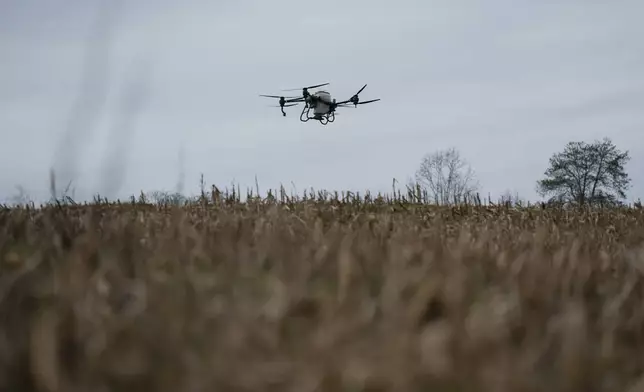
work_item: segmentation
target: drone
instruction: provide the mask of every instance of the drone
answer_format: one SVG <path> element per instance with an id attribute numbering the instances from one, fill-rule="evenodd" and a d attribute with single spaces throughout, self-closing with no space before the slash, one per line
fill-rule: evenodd
<path id="1" fill-rule="evenodd" d="M 360 101 L 358 95 L 367 87 L 367 83 L 355 94 L 350 99 L 339 102 L 332 98 L 329 92 L 322 90 L 317 91 L 311 94 L 309 90 L 329 85 L 329 83 L 315 85 L 302 88 L 302 97 L 290 97 L 270 95 L 259 95 L 263 97 L 279 98 L 279 107 L 284 117 L 286 113 L 283 108 L 295 106 L 299 103 L 304 103 L 304 107 L 300 116 L 300 121 L 305 122 L 312 120 L 318 120 L 323 126 L 335 120 L 336 109 L 342 107 L 352 107 L 357 108 L 357 105 L 379 101 L 380 98 L 366 101 Z M 296 89 L 282 90 L 285 91 L 296 91 L 301 89 Z M 309 115 L 312 108 L 313 110 L 313 116 Z"/>

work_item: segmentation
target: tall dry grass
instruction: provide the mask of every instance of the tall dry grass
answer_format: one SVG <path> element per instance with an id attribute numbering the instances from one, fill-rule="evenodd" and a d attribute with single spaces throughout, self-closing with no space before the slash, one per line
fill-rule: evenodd
<path id="1" fill-rule="evenodd" d="M 310 197 L 303 200 L 250 197 L 245 203 L 214 191 L 208 198 L 180 207 L 139 202 L 11 208 L 0 211 L 0 315 L 0 389 L 8 391 L 575 391 L 620 391 L 638 387 L 643 368 L 644 328 L 644 254 L 642 250 L 644 214 L 636 209 L 573 210 L 472 205 L 439 208 L 395 199 L 362 197 L 344 201 Z"/>

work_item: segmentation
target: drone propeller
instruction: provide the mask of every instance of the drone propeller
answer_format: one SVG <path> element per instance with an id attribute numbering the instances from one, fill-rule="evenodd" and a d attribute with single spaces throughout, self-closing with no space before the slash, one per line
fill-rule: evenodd
<path id="1" fill-rule="evenodd" d="M 336 105 L 337 107 L 350 108 L 357 108 L 357 105 L 365 104 L 375 102 L 381 100 L 379 99 L 372 99 L 374 100 L 363 101 L 361 102 L 349 101 L 345 103 L 341 103 Z"/>
<path id="2" fill-rule="evenodd" d="M 325 83 L 321 84 L 305 87 L 302 88 L 302 97 L 298 99 L 305 100 L 303 101 L 308 100 L 311 95 L 308 91 L 308 89 L 311 89 L 329 85 L 329 83 Z M 282 90 L 285 91 L 295 91 L 300 89 L 288 89 L 286 90 Z"/>
<path id="3" fill-rule="evenodd" d="M 340 105 L 351 103 L 354 105 L 356 105 L 359 103 L 359 99 L 358 95 L 367 87 L 367 84 L 365 84 L 361 89 L 348 100 L 337 103 Z"/>
<path id="4" fill-rule="evenodd" d="M 317 85 L 300 88 L 291 89 L 281 90 L 284 91 L 292 91 L 305 90 L 312 89 L 324 86 L 329 85 L 329 83 L 322 83 L 324 84 L 319 84 Z"/>
<path id="5" fill-rule="evenodd" d="M 302 99 L 300 98 L 302 97 L 289 97 L 287 98 L 283 96 L 267 95 L 259 95 L 263 97 L 275 98 L 279 98 L 279 103 L 280 107 L 288 106 L 292 106 L 290 105 L 285 105 L 285 103 L 290 102 L 297 102 Z"/>
<path id="6" fill-rule="evenodd" d="M 289 101 L 293 100 L 294 99 L 300 99 L 300 97 L 288 97 L 272 95 L 261 95 L 261 94 L 258 96 L 264 97 L 275 98 L 279 98 L 280 100 Z"/>
<path id="7" fill-rule="evenodd" d="M 367 86 L 367 84 L 366 84 L 353 96 L 358 96 Z"/>
<path id="8" fill-rule="evenodd" d="M 355 103 L 355 105 L 361 104 L 365 104 L 378 101 L 381 99 L 374 99 L 372 100 L 364 101 Z"/>
<path id="9" fill-rule="evenodd" d="M 355 105 L 357 105 L 359 101 L 359 99 L 358 95 L 366 88 L 367 84 L 365 84 L 358 92 L 351 97 L 349 101 L 351 102 Z"/>
<path id="10" fill-rule="evenodd" d="M 291 104 L 284 104 L 283 106 L 281 105 L 268 105 L 271 107 L 288 107 L 297 106 L 297 103 L 293 103 Z"/>

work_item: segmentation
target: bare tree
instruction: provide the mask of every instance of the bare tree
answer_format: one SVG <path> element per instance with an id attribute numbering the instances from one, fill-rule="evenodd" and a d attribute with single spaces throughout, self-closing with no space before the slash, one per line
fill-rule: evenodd
<path id="1" fill-rule="evenodd" d="M 160 191 L 152 191 L 145 195 L 146 199 L 155 204 L 168 205 L 175 205 L 180 206 L 191 200 L 191 199 L 182 194 L 178 192 Z"/>
<path id="2" fill-rule="evenodd" d="M 500 204 L 502 204 L 510 206 L 520 206 L 524 204 L 523 200 L 516 191 L 513 194 L 510 190 L 506 190 L 500 197 L 500 201 L 499 199 Z"/>
<path id="3" fill-rule="evenodd" d="M 447 204 L 460 202 L 472 196 L 478 190 L 479 186 L 478 182 L 475 177 L 475 172 L 455 148 L 444 149 L 424 156 L 418 169 L 415 174 L 415 178 L 418 184 L 425 189 L 436 204 Z"/>

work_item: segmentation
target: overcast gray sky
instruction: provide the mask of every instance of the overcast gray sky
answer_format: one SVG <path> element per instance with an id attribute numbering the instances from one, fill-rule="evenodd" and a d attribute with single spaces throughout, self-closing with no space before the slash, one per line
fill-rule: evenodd
<path id="1" fill-rule="evenodd" d="M 447 0 L 351 1 L 329 0 L 322 2 L 248 0 L 244 1 L 145 0 L 110 3 L 110 11 L 98 18 L 101 0 L 45 2 L 34 0 L 1 0 L 0 5 L 0 133 L 0 200 L 15 195 L 18 184 L 36 199 L 48 197 L 48 169 L 55 164 L 61 183 L 73 177 L 78 199 L 99 192 L 111 197 L 161 189 L 173 190 L 179 179 L 184 177 L 186 193 L 198 193 L 199 175 L 223 188 L 233 181 L 253 187 L 256 174 L 261 187 L 313 188 L 389 191 L 393 177 L 404 183 L 413 174 L 425 153 L 455 146 L 476 170 L 484 192 L 497 196 L 507 190 L 535 200 L 534 185 L 546 169 L 549 157 L 570 141 L 591 141 L 607 136 L 633 156 L 628 168 L 634 183 L 629 199 L 644 195 L 644 135 L 644 23 L 644 1 L 571 0 L 555 2 L 519 0 L 492 0 L 483 2 Z M 257 94 L 281 94 L 279 90 L 326 82 L 333 97 L 347 99 L 367 82 L 360 100 L 382 98 L 380 102 L 342 111 L 326 128 L 315 122 L 302 123 L 296 106 L 283 118 L 274 101 Z"/>

